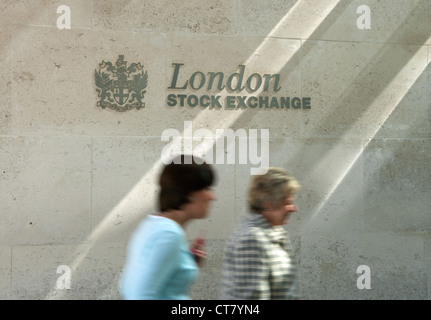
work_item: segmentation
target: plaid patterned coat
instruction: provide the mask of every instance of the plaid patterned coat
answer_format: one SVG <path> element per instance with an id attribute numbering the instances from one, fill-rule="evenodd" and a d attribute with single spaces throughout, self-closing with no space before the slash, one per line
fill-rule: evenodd
<path id="1" fill-rule="evenodd" d="M 226 248 L 224 257 L 222 299 L 229 300 L 260 300 L 293 299 L 299 298 L 297 272 L 297 267 L 292 257 L 292 246 L 287 232 L 283 226 L 272 227 L 262 214 L 247 213 L 235 230 L 229 240 Z"/>

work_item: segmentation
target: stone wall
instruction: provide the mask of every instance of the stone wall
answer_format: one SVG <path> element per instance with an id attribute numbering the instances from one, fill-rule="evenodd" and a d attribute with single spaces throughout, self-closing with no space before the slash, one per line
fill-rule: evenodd
<path id="1" fill-rule="evenodd" d="M 205 229 L 207 233 L 208 260 L 192 292 L 193 299 L 219 299 L 220 275 L 225 239 L 246 209 L 246 192 L 252 169 L 264 164 L 284 167 L 301 182 L 302 188 L 297 198 L 299 209 L 288 225 L 300 264 L 303 299 L 429 299 L 431 292 L 431 181 L 431 118 L 429 64 L 431 53 L 431 3 L 427 0 L 284 0 L 187 0 L 106 0 L 24 1 L 0 0 L 0 236 L 0 299 L 120 299 L 117 286 L 131 232 L 145 215 L 155 212 L 156 179 L 168 142 L 162 138 L 177 129 L 183 150 L 200 132 L 211 134 L 209 141 L 214 143 L 219 129 L 244 134 L 248 143 L 257 132 L 257 157 L 252 157 L 251 143 L 245 152 L 237 142 L 235 163 L 221 163 L 221 157 L 232 157 L 227 148 L 212 152 L 219 180 L 215 190 L 217 198 L 207 219 L 191 223 L 186 230 L 190 240 Z M 96 74 L 119 80 L 117 61 L 140 65 L 128 73 L 139 75 L 140 92 L 118 85 L 117 91 L 99 88 Z M 117 67 L 116 74 L 108 72 L 108 62 Z M 201 141 L 193 141 L 192 149 L 196 151 Z M 216 72 L 225 76 L 220 84 Z M 109 91 L 110 98 L 101 97 Z"/>

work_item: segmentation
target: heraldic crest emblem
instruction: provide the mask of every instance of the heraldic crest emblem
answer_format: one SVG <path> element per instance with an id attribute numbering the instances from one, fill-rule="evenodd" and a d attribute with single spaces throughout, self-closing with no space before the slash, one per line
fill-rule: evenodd
<path id="1" fill-rule="evenodd" d="M 102 61 L 99 65 L 99 70 L 95 70 L 95 83 L 97 87 L 96 90 L 100 99 L 96 104 L 104 109 L 108 107 L 109 108 L 121 112 L 133 109 L 133 108 L 140 109 L 145 107 L 145 103 L 142 101 L 146 92 L 145 88 L 147 87 L 148 77 L 147 72 L 143 70 L 141 63 L 133 63 L 129 66 L 127 65 L 127 61 L 124 61 L 124 55 L 120 55 L 114 66 L 111 62 Z"/>

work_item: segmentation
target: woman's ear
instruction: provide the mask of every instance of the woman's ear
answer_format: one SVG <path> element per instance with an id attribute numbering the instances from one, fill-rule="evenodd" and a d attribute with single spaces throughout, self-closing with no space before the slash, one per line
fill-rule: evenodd
<path id="1" fill-rule="evenodd" d="M 263 212 L 267 211 L 271 211 L 273 208 L 273 206 L 268 202 L 264 202 L 263 205 Z"/>
<path id="2" fill-rule="evenodd" d="M 267 221 L 271 223 L 272 217 L 272 211 L 273 207 L 270 203 L 266 202 L 263 205 L 262 215 Z"/>
<path id="3" fill-rule="evenodd" d="M 194 194 L 195 196 L 195 192 L 190 192 L 187 196 L 188 203 L 192 203 L 195 199 Z"/>

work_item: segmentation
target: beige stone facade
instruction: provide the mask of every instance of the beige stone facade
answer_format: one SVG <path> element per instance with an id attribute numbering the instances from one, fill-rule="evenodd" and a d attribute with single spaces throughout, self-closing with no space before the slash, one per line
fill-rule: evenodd
<path id="1" fill-rule="evenodd" d="M 174 129 L 181 133 L 182 148 L 199 132 L 211 133 L 213 143 L 219 130 L 242 131 L 251 142 L 252 129 L 256 131 L 260 148 L 263 130 L 269 130 L 268 150 L 262 149 L 271 166 L 283 166 L 301 182 L 302 188 L 297 198 L 299 209 L 288 224 L 300 264 L 303 299 L 429 299 L 431 295 L 431 72 L 431 2 L 427 0 L 285 0 L 187 0 L 62 0 L 0 0 L 0 299 L 120 299 L 117 286 L 131 231 L 145 215 L 155 212 L 156 178 L 167 142 L 162 139 L 165 130 Z M 260 164 L 252 163 L 251 146 L 245 164 L 239 162 L 241 151 L 238 141 L 234 163 L 213 162 L 220 180 L 215 189 L 217 199 L 207 220 L 193 222 L 185 229 L 190 240 L 206 229 L 208 260 L 192 290 L 192 299 L 219 299 L 221 264 L 226 237 L 246 209 L 246 193 L 251 170 Z M 95 72 L 104 72 L 113 80 L 114 74 L 107 71 L 103 62 L 115 64 L 121 55 L 129 66 L 140 63 L 148 81 L 141 83 L 143 108 L 124 111 L 101 107 Z M 133 100 L 131 87 L 109 87 L 111 105 L 125 105 Z M 362 276 L 357 267 L 368 266 L 371 288 L 358 288 Z M 196 140 L 192 147 L 195 151 L 200 141 Z"/>

